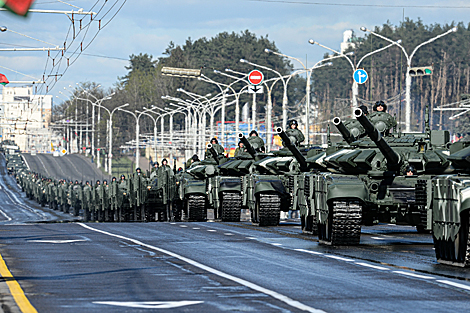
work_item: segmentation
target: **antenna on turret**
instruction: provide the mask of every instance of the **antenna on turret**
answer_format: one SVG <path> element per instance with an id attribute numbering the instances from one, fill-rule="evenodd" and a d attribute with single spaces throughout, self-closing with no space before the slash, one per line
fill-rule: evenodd
<path id="1" fill-rule="evenodd" d="M 328 122 L 327 129 L 327 142 L 329 148 L 331 145 L 331 136 L 330 125 Z"/>
<path id="2" fill-rule="evenodd" d="M 425 109 L 425 132 L 427 137 L 430 138 L 430 132 L 431 134 L 430 125 L 430 117 L 431 113 L 429 109 L 429 104 L 426 104 Z"/>

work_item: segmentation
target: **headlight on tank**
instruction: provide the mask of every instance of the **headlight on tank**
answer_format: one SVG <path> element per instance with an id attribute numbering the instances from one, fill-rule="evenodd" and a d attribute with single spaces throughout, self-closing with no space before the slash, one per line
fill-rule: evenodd
<path id="1" fill-rule="evenodd" d="M 127 195 L 126 191 L 125 193 L 124 191 L 123 195 Z"/>
<path id="2" fill-rule="evenodd" d="M 151 186 L 147 186 L 147 189 L 150 190 L 151 188 Z"/>

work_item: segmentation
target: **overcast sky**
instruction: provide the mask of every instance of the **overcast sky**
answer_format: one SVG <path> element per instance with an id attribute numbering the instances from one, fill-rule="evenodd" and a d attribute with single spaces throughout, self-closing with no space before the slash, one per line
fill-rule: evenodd
<path id="1" fill-rule="evenodd" d="M 107 87 L 112 87 L 119 77 L 125 75 L 130 54 L 147 53 L 159 58 L 171 40 L 178 45 L 183 45 L 186 39 L 190 37 L 195 40 L 202 37 L 210 38 L 221 32 L 240 32 L 247 29 L 259 36 L 266 36 L 275 43 L 282 53 L 306 60 L 310 66 L 321 59 L 326 50 L 318 46 L 313 46 L 307 43 L 310 38 L 339 51 L 343 31 L 353 29 L 359 37 L 364 35 L 358 28 L 365 26 L 369 28 L 389 22 L 394 25 L 398 25 L 406 17 L 416 20 L 420 17 L 424 24 L 462 22 L 469 24 L 470 6 L 469 1 L 437 1 L 369 0 L 365 1 L 335 0 L 161 0 L 110 0 L 98 16 L 103 25 L 110 21 L 99 33 L 97 21 L 89 27 L 86 43 L 97 33 L 96 37 L 87 49 L 65 73 L 49 93 L 53 95 L 56 104 L 63 101 L 56 97 L 64 87 L 78 82 L 93 81 Z M 50 47 L 47 43 L 62 46 L 70 28 L 70 20 L 65 14 L 53 14 L 31 13 L 25 20 L 6 12 L 0 12 L 0 25 L 17 32 L 46 42 L 39 42 L 9 31 L 0 33 L 0 49 L 22 46 L 35 47 Z M 14 52 L 0 51 L 0 73 L 6 74 L 9 80 L 33 80 L 24 74 L 40 79 L 53 62 L 46 52 Z M 78 10 L 56 0 L 36 0 L 33 9 Z M 105 0 L 74 0 L 65 2 L 88 11 L 98 12 Z M 57 73 L 63 73 L 65 62 Z M 109 17 L 118 12 L 111 21 Z M 110 13 L 104 16 L 110 8 Z M 65 56 L 70 56 L 70 50 Z M 125 2 L 124 6 L 117 10 Z"/>

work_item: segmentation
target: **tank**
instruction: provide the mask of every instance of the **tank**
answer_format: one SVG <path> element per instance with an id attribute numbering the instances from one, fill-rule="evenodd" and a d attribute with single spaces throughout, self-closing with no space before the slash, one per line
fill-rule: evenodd
<path id="1" fill-rule="evenodd" d="M 470 142 L 457 142 L 451 146 L 451 153 L 448 158 L 451 162 L 456 174 L 442 175 L 436 176 L 432 181 L 432 233 L 437 262 L 444 264 L 461 267 L 470 267 L 470 168 Z"/>
<path id="2" fill-rule="evenodd" d="M 287 212 L 300 209 L 303 228 L 305 232 L 305 222 L 308 210 L 307 201 L 302 196 L 304 187 L 301 173 L 308 170 L 307 158 L 312 154 L 317 154 L 320 150 L 313 147 L 295 146 L 287 134 L 280 128 L 276 130 L 283 140 L 285 147 L 280 150 L 264 154 L 262 158 L 254 162 L 250 170 L 250 174 L 245 177 L 246 181 L 246 192 L 244 193 L 248 207 L 251 211 L 253 224 L 264 226 L 274 226 L 279 224 L 280 220 L 280 212 Z"/>
<path id="3" fill-rule="evenodd" d="M 301 228 L 302 232 L 307 234 L 316 235 L 317 231 L 316 207 L 314 203 L 312 195 L 313 195 L 311 186 L 314 186 L 315 179 L 315 175 L 320 169 L 324 170 L 325 168 L 317 162 L 320 159 L 325 156 L 324 148 L 318 147 L 300 148 L 304 151 L 302 153 L 295 145 L 291 144 L 290 140 L 285 132 L 281 128 L 277 128 L 277 132 L 281 138 L 286 144 L 286 148 L 291 152 L 298 164 L 298 170 L 287 174 L 287 189 L 289 190 L 292 199 L 291 204 L 291 209 L 300 211 Z"/>
<path id="4" fill-rule="evenodd" d="M 354 115 L 361 127 L 353 122 L 349 122 L 349 127 L 338 118 L 334 118 L 334 123 L 343 136 L 344 142 L 328 148 L 326 157 L 322 161 L 330 173 L 320 173 L 316 175 L 315 200 L 322 199 L 315 205 L 320 209 L 317 216 L 320 242 L 333 245 L 348 245 L 359 244 L 361 225 L 372 225 L 379 222 L 415 226 L 419 232 L 429 232 L 431 228 L 431 208 L 430 198 L 432 177 L 450 170 L 448 156 L 449 133 L 445 131 L 427 131 L 422 134 L 410 134 L 392 133 L 391 130 L 396 124 L 392 116 L 384 112 L 374 112 L 368 117 L 364 115 L 362 110 L 356 108 Z M 410 164 L 417 170 L 412 176 L 405 175 L 405 170 Z"/>
<path id="5" fill-rule="evenodd" d="M 218 218 L 217 213 L 218 195 L 217 184 L 214 183 L 214 179 L 218 174 L 218 166 L 224 163 L 229 159 L 222 154 L 217 154 L 210 143 L 207 147 L 210 153 L 211 157 L 204 159 L 204 160 L 192 163 L 190 167 L 178 175 L 177 182 L 178 187 L 177 195 L 175 220 L 200 221 L 205 221 L 207 218 L 207 209 L 214 209 L 214 218 Z"/>
<path id="6" fill-rule="evenodd" d="M 258 144 L 259 138 L 251 137 L 246 138 L 242 133 L 238 133 L 238 138 L 244 145 L 246 151 L 230 159 L 218 166 L 218 175 L 214 177 L 212 183 L 218 188 L 214 193 L 218 198 L 218 211 L 223 222 L 240 222 L 242 209 L 247 209 L 246 201 L 244 201 L 244 192 L 246 184 L 246 177 L 250 172 L 250 168 L 256 160 L 263 158 L 263 154 L 260 152 L 261 148 Z"/>

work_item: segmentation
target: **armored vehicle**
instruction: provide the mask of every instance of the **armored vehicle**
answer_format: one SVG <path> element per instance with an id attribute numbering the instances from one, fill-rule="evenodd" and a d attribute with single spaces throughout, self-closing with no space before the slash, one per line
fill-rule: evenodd
<path id="1" fill-rule="evenodd" d="M 247 138 L 240 132 L 239 139 L 244 145 L 246 151 L 242 151 L 237 155 L 218 166 L 219 175 L 212 178 L 211 184 L 216 186 L 214 195 L 219 197 L 216 203 L 218 206 L 218 211 L 222 221 L 232 222 L 236 222 L 240 221 L 242 208 L 247 208 L 246 199 L 243 197 L 246 185 L 247 177 L 250 173 L 250 169 L 254 162 L 265 157 L 261 152 L 264 147 L 264 142 L 257 136 L 251 136 Z"/>
<path id="2" fill-rule="evenodd" d="M 351 244 L 358 244 L 360 240 L 360 232 L 361 224 L 368 225 L 379 222 L 417 226 L 418 231 L 422 232 L 431 230 L 430 191 L 431 177 L 451 170 L 447 158 L 449 135 L 448 131 L 429 131 L 428 126 L 425 134 L 403 134 L 390 132 L 395 122 L 392 116 L 384 112 L 374 112 L 367 118 L 361 109 L 355 109 L 354 115 L 362 128 L 353 123 L 357 135 L 347 129 L 338 117 L 334 121 L 347 143 L 330 147 L 327 151 L 327 155 L 322 161 L 331 173 L 318 174 L 315 195 L 316 199 L 323 197 L 317 204 L 319 211 L 317 215 L 319 228 L 319 238 L 321 242 L 334 245 Z M 411 165 L 414 171 L 411 176 L 405 175 L 405 169 Z"/>
<path id="3" fill-rule="evenodd" d="M 219 154 L 213 149 L 210 143 L 207 147 L 211 157 L 203 160 L 192 163 L 190 167 L 180 174 L 177 181 L 178 187 L 178 197 L 176 203 L 177 208 L 175 218 L 178 219 L 192 221 L 204 221 L 207 217 L 207 208 L 214 207 L 214 212 L 215 218 L 218 218 L 218 202 L 219 204 L 217 185 L 213 178 L 218 175 L 218 165 L 225 163 L 228 159 L 223 154 Z"/>
<path id="4" fill-rule="evenodd" d="M 440 175 L 435 177 L 432 182 L 433 189 L 432 204 L 432 230 L 434 245 L 437 261 L 444 264 L 462 267 L 470 267 L 470 149 L 470 142 L 457 142 L 452 145 L 450 150 L 452 152 L 448 158 L 452 163 L 452 165 L 459 174 L 447 175 Z"/>

